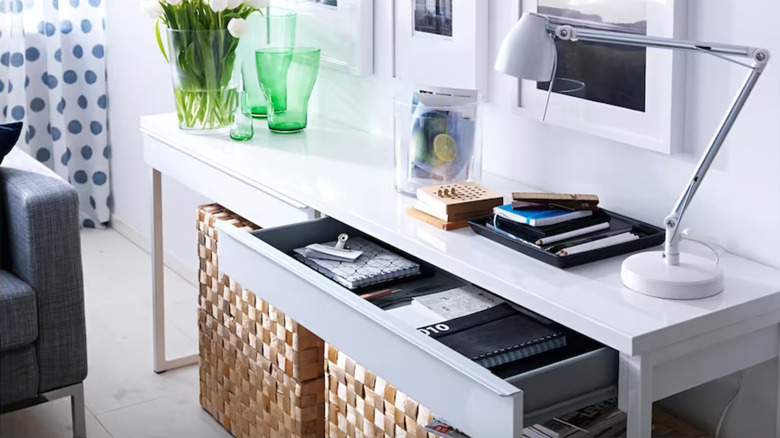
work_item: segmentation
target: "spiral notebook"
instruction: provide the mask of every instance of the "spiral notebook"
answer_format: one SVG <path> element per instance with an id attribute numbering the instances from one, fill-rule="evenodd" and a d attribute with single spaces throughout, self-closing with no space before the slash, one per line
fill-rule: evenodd
<path id="1" fill-rule="evenodd" d="M 565 347 L 567 343 L 566 333 L 554 324 L 546 324 L 516 309 L 506 302 L 479 312 L 427 327 L 417 329 L 489 369 L 558 348 Z"/>
<path id="2" fill-rule="evenodd" d="M 420 265 L 411 261 L 361 237 L 355 237 L 348 240 L 348 247 L 353 250 L 362 251 L 362 255 L 353 262 L 330 260 L 313 257 L 306 257 L 304 248 L 295 249 L 294 253 L 297 258 L 312 268 L 347 288 L 352 290 L 358 288 L 382 283 L 416 275 L 420 273 Z M 323 244 L 329 246 L 335 246 L 336 241 Z"/>

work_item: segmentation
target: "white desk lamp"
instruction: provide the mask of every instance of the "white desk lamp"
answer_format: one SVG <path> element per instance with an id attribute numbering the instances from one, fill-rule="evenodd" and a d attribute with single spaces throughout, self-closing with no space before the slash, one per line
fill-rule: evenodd
<path id="1" fill-rule="evenodd" d="M 503 73 L 523 79 L 553 83 L 557 57 L 555 38 L 572 42 L 583 41 L 698 52 L 712 55 L 749 68 L 750 72 L 733 103 L 671 213 L 665 220 L 666 237 L 663 251 L 647 252 L 634 255 L 624 261 L 621 274 L 624 285 L 635 291 L 652 296 L 671 299 L 698 299 L 718 294 L 724 289 L 722 269 L 713 261 L 707 258 L 685 253 L 681 255 L 679 248 L 680 236 L 678 230 L 684 214 L 771 56 L 766 49 L 699 42 L 595 30 L 555 24 L 546 15 L 525 13 L 505 38 L 499 52 L 495 68 Z M 752 64 L 742 63 L 729 57 L 751 58 Z"/>

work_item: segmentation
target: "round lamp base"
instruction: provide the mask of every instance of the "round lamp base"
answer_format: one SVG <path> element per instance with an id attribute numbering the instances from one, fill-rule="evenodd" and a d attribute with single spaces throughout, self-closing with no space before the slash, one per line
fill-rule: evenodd
<path id="1" fill-rule="evenodd" d="M 724 290 L 722 269 L 713 261 L 704 257 L 688 254 L 681 254 L 680 264 L 676 266 L 667 265 L 664 260 L 662 252 L 657 251 L 637 254 L 630 257 L 623 262 L 621 272 L 622 281 L 625 286 L 637 292 L 658 298 L 686 300 L 699 299 L 716 295 Z"/>

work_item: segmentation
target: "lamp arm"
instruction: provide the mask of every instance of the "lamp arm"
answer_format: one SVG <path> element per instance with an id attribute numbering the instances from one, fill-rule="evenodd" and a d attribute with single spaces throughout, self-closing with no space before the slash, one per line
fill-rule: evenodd
<path id="1" fill-rule="evenodd" d="M 749 97 L 768 62 L 770 55 L 768 49 L 684 40 L 587 29 L 553 23 L 548 16 L 546 30 L 558 38 L 568 41 L 586 41 L 610 44 L 635 46 L 706 53 L 739 64 L 751 70 L 718 129 L 671 213 L 665 220 L 666 235 L 664 249 L 664 259 L 666 264 L 675 266 L 679 264 L 680 253 L 679 248 L 679 227 L 684 214 Z M 751 58 L 753 63 L 749 65 L 732 60 L 729 56 Z"/>
<path id="2" fill-rule="evenodd" d="M 717 130 L 709 146 L 700 160 L 688 184 L 680 196 L 673 210 L 665 220 L 666 235 L 664 253 L 666 263 L 672 265 L 679 265 L 679 228 L 682 218 L 705 176 L 754 88 L 768 61 L 769 56 L 767 50 L 757 49 L 751 70 Z"/>
<path id="3" fill-rule="evenodd" d="M 754 47 L 716 43 L 650 36 L 608 31 L 602 31 L 559 24 L 550 21 L 548 16 L 547 30 L 558 38 L 569 41 L 584 41 L 654 48 L 688 51 L 708 52 L 708 53 L 749 58 L 755 58 L 757 52 L 766 50 Z"/>

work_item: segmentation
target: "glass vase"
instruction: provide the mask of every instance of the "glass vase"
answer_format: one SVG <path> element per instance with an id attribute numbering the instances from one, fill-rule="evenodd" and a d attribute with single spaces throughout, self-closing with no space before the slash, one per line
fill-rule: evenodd
<path id="1" fill-rule="evenodd" d="M 268 105 L 268 126 L 271 131 L 282 133 L 299 132 L 307 127 L 308 103 L 318 75 L 320 62 L 320 49 L 311 47 L 298 47 L 296 48 L 274 48 L 262 49 L 256 52 L 257 67 L 260 80 Z"/>
<path id="2" fill-rule="evenodd" d="M 403 94 L 394 98 L 395 151 L 395 182 L 396 190 L 404 194 L 415 197 L 418 188 L 434 185 L 458 182 L 480 182 L 482 174 L 481 98 L 477 97 L 474 101 L 443 105 L 421 102 L 409 95 Z"/>
<path id="3" fill-rule="evenodd" d="M 172 73 L 176 111 L 180 128 L 199 133 L 223 133 L 229 131 L 238 103 L 238 81 L 234 70 L 239 40 L 231 35 L 227 30 L 201 30 L 197 31 L 169 29 L 168 33 L 170 62 Z"/>
<path id="4" fill-rule="evenodd" d="M 267 115 L 266 100 L 260 84 L 255 55 L 257 50 L 273 47 L 294 47 L 296 31 L 296 14 L 293 10 L 277 7 L 267 7 L 262 14 L 258 12 L 253 13 L 247 18 L 249 33 L 240 40 L 239 51 L 244 90 L 247 98 L 241 100 L 244 113 L 249 113 L 256 118 L 265 118 Z"/>

